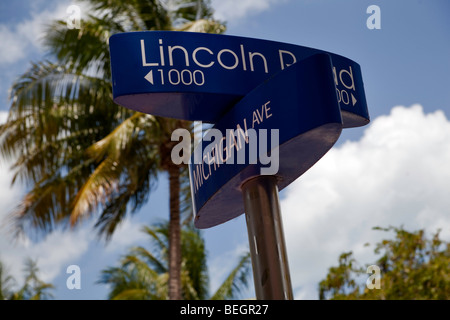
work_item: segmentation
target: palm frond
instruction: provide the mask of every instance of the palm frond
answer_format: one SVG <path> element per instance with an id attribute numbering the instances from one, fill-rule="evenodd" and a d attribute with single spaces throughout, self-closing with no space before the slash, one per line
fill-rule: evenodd
<path id="1" fill-rule="evenodd" d="M 115 128 L 111 133 L 88 148 L 86 154 L 93 160 L 99 162 L 96 168 L 88 178 L 74 200 L 71 216 L 71 224 L 74 225 L 80 218 L 91 215 L 98 207 L 102 205 L 103 211 L 97 223 L 101 233 L 105 233 L 106 237 L 110 236 L 127 211 L 128 204 L 132 203 L 131 212 L 133 212 L 146 202 L 150 190 L 156 182 L 156 176 L 158 172 L 159 161 L 157 145 L 148 140 L 148 136 L 144 133 L 144 129 L 152 127 L 152 117 L 141 113 L 135 113 Z"/>
<path id="2" fill-rule="evenodd" d="M 0 260 L 0 300 L 4 300 L 11 299 L 11 298 L 13 294 L 13 289 L 16 285 L 16 281 L 13 276 L 9 274 L 7 269 L 4 263 Z"/>
<path id="3" fill-rule="evenodd" d="M 138 1 L 116 0 L 110 0 L 106 1 L 102 0 L 89 0 L 89 2 L 92 6 L 96 16 L 100 17 L 104 20 L 110 20 L 117 21 L 125 31 L 154 30 L 166 30 L 170 29 L 171 22 L 169 18 L 166 10 L 159 0 Z"/>
<path id="4" fill-rule="evenodd" d="M 110 130 L 111 126 L 119 122 L 124 115 L 122 109 L 112 103 L 109 83 L 101 79 L 80 74 L 72 74 L 60 66 L 47 61 L 36 64 L 13 85 L 11 92 L 12 103 L 7 123 L 0 126 L 0 150 L 5 158 L 13 158 L 20 157 L 16 167 L 35 168 L 34 172 L 30 172 L 27 178 L 32 177 L 34 182 L 42 179 L 38 171 L 45 172 L 48 164 L 57 166 L 71 159 L 78 160 L 73 156 L 81 152 L 66 152 L 86 147 Z M 100 114 L 111 122 L 98 122 Z M 31 166 L 22 166 L 31 158 L 35 160 Z M 39 160 L 43 160 L 43 165 L 39 167 Z"/>
<path id="5" fill-rule="evenodd" d="M 26 231 L 42 231 L 45 233 L 53 230 L 56 224 L 66 221 L 70 215 L 70 199 L 74 198 L 77 190 L 82 186 L 83 178 L 90 170 L 90 163 L 87 161 L 74 168 L 64 176 L 60 174 L 55 174 L 52 178 L 36 184 L 24 197 L 17 207 L 11 213 L 8 222 L 13 228 L 17 234 Z"/>
<path id="6" fill-rule="evenodd" d="M 197 299 L 201 299 L 203 300 L 208 298 L 208 292 L 209 280 L 207 266 L 207 254 L 204 240 L 199 230 L 194 227 L 192 223 L 189 225 L 185 226 L 182 232 L 181 246 L 183 261 L 183 269 L 188 274 L 192 286 L 195 290 Z"/>
<path id="7" fill-rule="evenodd" d="M 245 253 L 241 258 L 237 266 L 231 271 L 229 275 L 211 298 L 211 300 L 221 300 L 233 298 L 237 296 L 242 290 L 248 286 L 248 276 L 251 270 L 251 262 L 250 253 Z"/>
<path id="8" fill-rule="evenodd" d="M 66 21 L 60 20 L 56 20 L 47 26 L 44 44 L 51 54 L 55 56 L 61 64 L 66 66 L 72 72 L 83 73 L 95 76 L 109 80 L 110 74 L 108 39 L 112 34 L 125 31 L 120 25 L 113 20 L 100 19 L 91 15 L 88 20 L 84 20 L 80 21 L 81 28 L 77 29 L 68 29 Z"/>
<path id="9" fill-rule="evenodd" d="M 126 148 L 129 148 L 129 145 L 135 137 L 135 136 L 140 134 L 140 124 L 148 119 L 150 122 L 153 117 L 142 113 L 137 112 L 123 121 L 104 138 L 96 142 L 87 149 L 87 154 L 91 157 L 99 160 L 103 158 L 107 155 L 111 158 L 117 160 L 120 156 L 121 152 L 124 152 Z"/>
<path id="10" fill-rule="evenodd" d="M 219 22 L 213 20 L 199 19 L 201 20 L 190 21 L 184 24 L 180 27 L 174 30 L 181 31 L 195 32 L 206 33 L 220 34 L 225 33 L 226 29 L 225 25 Z"/>
<path id="11" fill-rule="evenodd" d="M 24 270 L 25 274 L 25 280 L 24 284 L 20 290 L 15 293 L 14 298 L 22 300 L 45 300 L 53 297 L 53 295 L 48 291 L 55 288 L 51 283 L 46 283 L 38 277 L 39 268 L 37 266 L 37 262 L 29 258 L 25 259 L 25 266 Z"/>
<path id="12" fill-rule="evenodd" d="M 131 299 L 135 300 L 160 299 L 167 299 L 167 291 L 162 284 L 167 283 L 167 273 L 160 273 L 151 268 L 148 264 L 137 256 L 132 254 L 129 254 L 121 259 L 121 268 L 116 267 L 108 268 L 102 271 L 100 280 L 97 283 L 107 284 L 111 286 L 111 290 L 109 294 L 109 298 L 115 300 Z"/>
<path id="13" fill-rule="evenodd" d="M 144 226 L 142 227 L 142 231 L 151 237 L 152 243 L 154 243 L 154 248 L 161 251 L 161 257 L 168 258 L 164 255 L 166 255 L 168 248 L 168 236 L 167 238 L 168 233 L 166 231 L 168 227 L 167 223 L 155 223 L 155 224 L 150 227 L 151 226 Z"/>
<path id="14" fill-rule="evenodd" d="M 130 250 L 130 255 L 139 257 L 142 260 L 154 270 L 158 273 L 164 273 L 168 272 L 167 263 L 167 259 L 162 260 L 159 253 L 157 257 L 144 248 L 142 247 L 135 247 L 131 249 Z"/>

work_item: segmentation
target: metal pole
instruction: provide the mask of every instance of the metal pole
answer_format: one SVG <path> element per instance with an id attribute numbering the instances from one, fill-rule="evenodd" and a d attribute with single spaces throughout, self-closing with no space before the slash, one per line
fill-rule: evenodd
<path id="1" fill-rule="evenodd" d="M 272 176 L 262 175 L 245 182 L 242 188 L 252 262 L 256 296 L 257 300 L 292 300 L 293 296 L 286 251 L 280 210 L 276 177 Z"/>

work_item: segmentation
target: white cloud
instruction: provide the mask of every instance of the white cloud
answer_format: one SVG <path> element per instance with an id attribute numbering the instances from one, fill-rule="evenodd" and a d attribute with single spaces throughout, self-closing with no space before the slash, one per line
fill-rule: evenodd
<path id="1" fill-rule="evenodd" d="M 10 273 L 21 283 L 23 276 L 22 271 L 25 259 L 30 258 L 37 260 L 41 278 L 45 281 L 51 281 L 61 272 L 65 272 L 66 267 L 81 256 L 87 249 L 91 237 L 88 233 L 86 229 L 80 229 L 73 232 L 66 232 L 59 230 L 52 233 L 40 242 L 35 243 L 25 236 L 15 239 L 10 232 L 11 230 L 7 222 L 11 212 L 19 202 L 23 195 L 23 190 L 20 185 L 11 186 L 12 173 L 10 169 L 10 163 L 3 160 L 0 163 L 0 202 L 2 205 L 0 211 L 0 260 L 6 264 Z M 0 124 L 3 124 L 6 120 L 8 113 L 4 111 L 0 111 Z"/>
<path id="2" fill-rule="evenodd" d="M 2 204 L 0 210 L 0 227 L 3 216 L 5 216 L 6 212 L 12 209 L 14 205 L 16 200 L 21 192 L 19 187 L 10 185 L 12 174 L 10 170 L 10 163 L 3 160 L 0 163 L 0 203 Z M 0 111 L 0 125 L 6 122 L 8 112 L 4 111 Z"/>
<path id="3" fill-rule="evenodd" d="M 1 205 L 0 214 L 0 260 L 6 264 L 10 273 L 21 283 L 23 276 L 22 270 L 24 266 L 24 262 L 26 258 L 31 258 L 37 260 L 41 278 L 45 281 L 51 281 L 61 272 L 65 272 L 66 267 L 75 261 L 87 250 L 88 244 L 92 237 L 86 228 L 77 230 L 73 232 L 69 232 L 58 230 L 48 235 L 45 239 L 36 243 L 31 241 L 26 235 L 15 239 L 11 233 L 11 227 L 8 223 L 11 211 L 15 208 L 23 196 L 23 190 L 20 185 L 11 186 L 12 173 L 10 170 L 10 164 L 3 161 L 0 164 L 0 201 Z M 6 118 L 6 112 L 0 112 L 0 123 L 3 123 Z"/>
<path id="4" fill-rule="evenodd" d="M 31 258 L 37 261 L 41 279 L 48 282 L 52 282 L 60 275 L 65 273 L 68 266 L 72 264 L 82 264 L 86 267 L 90 263 L 84 260 L 83 256 L 88 253 L 92 245 L 98 242 L 96 230 L 94 230 L 95 219 L 74 230 L 55 230 L 39 242 L 32 241 L 27 235 L 17 238 L 13 238 L 10 227 L 7 222 L 10 217 L 11 210 L 15 208 L 22 199 L 24 192 L 20 185 L 10 186 L 12 175 L 10 164 L 2 160 L 0 164 L 0 201 L 1 205 L 0 212 L 0 260 L 6 264 L 9 273 L 21 284 L 23 280 L 23 270 L 25 258 Z M 104 250 L 99 251 L 106 254 L 101 257 L 104 259 L 125 253 L 129 246 L 140 244 L 147 236 L 140 231 L 142 224 L 127 217 L 121 224 Z M 0 124 L 5 123 L 8 113 L 0 110 Z M 105 267 L 102 260 L 93 263 L 99 268 Z"/>
<path id="5" fill-rule="evenodd" d="M 230 273 L 237 265 L 243 255 L 249 251 L 248 244 L 245 243 L 238 245 L 233 249 L 225 252 L 211 260 L 208 264 L 208 269 L 210 280 L 211 295 L 212 293 L 213 295 Z M 248 295 L 252 295 L 255 294 L 247 289 L 242 292 L 242 298 L 246 299 L 252 297 Z M 253 281 L 252 277 L 249 281 L 249 289 L 251 289 L 253 285 Z"/>
<path id="6" fill-rule="evenodd" d="M 135 246 L 136 244 L 146 240 L 149 240 L 150 238 L 147 234 L 142 231 L 143 223 L 132 222 L 132 217 L 126 217 L 116 229 L 110 241 L 107 245 L 105 249 L 107 253 L 114 252 L 126 252 L 131 246 Z"/>
<path id="7" fill-rule="evenodd" d="M 52 21 L 56 19 L 66 19 L 70 14 L 66 12 L 67 8 L 71 3 L 70 1 L 57 2 L 59 3 L 54 2 L 53 5 L 46 4 L 48 9 L 42 9 L 42 6 L 35 6 L 32 10 L 31 17 L 28 19 L 14 25 L 10 25 L 0 24 L 0 38 L 3 44 L 0 48 L 0 66 L 16 62 L 29 57 L 29 51 L 35 50 L 42 51 L 42 39 L 46 26 Z"/>
<path id="8" fill-rule="evenodd" d="M 6 122 L 8 114 L 8 112 L 4 111 L 0 111 L 0 125 Z"/>
<path id="9" fill-rule="evenodd" d="M 257 14 L 264 11 L 268 10 L 270 7 L 279 3 L 286 2 L 286 0 L 212 0 L 212 6 L 214 9 L 214 14 L 215 18 L 220 20 L 224 20 L 228 22 L 239 20 L 251 15 Z"/>
<path id="10" fill-rule="evenodd" d="M 409 231 L 425 228 L 428 234 L 436 232 L 438 228 L 442 228 L 441 237 L 450 240 L 450 216 L 448 212 L 450 201 L 448 194 L 450 187 L 450 122 L 441 111 L 425 114 L 421 105 L 414 105 L 408 108 L 400 106 L 394 107 L 389 115 L 379 117 L 370 124 L 359 141 L 352 142 L 348 141 L 339 147 L 334 148 L 312 168 L 285 191 L 285 197 L 281 202 L 288 253 L 294 290 L 297 298 L 317 299 L 317 285 L 325 276 L 330 266 L 336 265 L 339 254 L 352 250 L 357 260 L 363 264 L 374 262 L 373 246 L 364 248 L 363 244 L 369 242 L 373 245 L 382 238 L 390 235 L 380 231 L 371 230 L 375 226 L 402 226 Z"/>
<path id="11" fill-rule="evenodd" d="M 25 49 L 26 45 L 18 36 L 17 38 L 17 33 L 14 32 L 9 28 L 4 25 L 0 25 L 0 38 L 3 45 L 0 46 L 0 64 L 8 64 L 19 60 L 25 57 Z"/>
<path id="12" fill-rule="evenodd" d="M 40 276 L 44 281 L 53 282 L 58 275 L 65 273 L 68 266 L 72 264 L 90 265 L 82 256 L 88 253 L 92 245 L 98 243 L 98 239 L 93 220 L 73 230 L 67 229 L 58 229 L 50 233 L 42 240 L 34 243 L 26 234 L 18 238 L 13 238 L 9 231 L 8 226 L 5 222 L 8 218 L 11 211 L 19 202 L 23 194 L 20 189 L 14 187 L 13 189 L 0 187 L 0 201 L 4 209 L 0 211 L 0 223 L 4 224 L 0 231 L 0 259 L 9 267 L 9 271 L 20 283 L 23 278 L 22 269 L 26 258 L 36 259 L 40 272 Z M 142 224 L 137 222 L 132 222 L 129 218 L 124 220 L 113 236 L 111 240 L 100 252 L 104 253 L 102 259 L 124 253 L 131 246 L 141 243 L 146 239 L 146 235 L 140 231 Z M 11 173 L 6 170 L 0 170 L 0 186 L 8 185 Z M 100 260 L 94 264 L 100 267 L 105 267 Z"/>
<path id="13" fill-rule="evenodd" d="M 28 239 L 24 245 L 16 248 L 20 253 L 15 252 L 6 256 L 8 262 L 16 260 L 15 266 L 20 265 L 26 256 L 36 260 L 40 271 L 40 275 L 43 280 L 50 282 L 60 274 L 66 271 L 67 266 L 76 263 L 81 256 L 87 251 L 89 243 L 92 239 L 92 235 L 89 235 L 89 230 L 85 228 L 70 232 L 58 230 L 48 235 L 44 241 L 36 243 L 31 243 Z M 21 261 L 17 261 L 20 257 Z"/>

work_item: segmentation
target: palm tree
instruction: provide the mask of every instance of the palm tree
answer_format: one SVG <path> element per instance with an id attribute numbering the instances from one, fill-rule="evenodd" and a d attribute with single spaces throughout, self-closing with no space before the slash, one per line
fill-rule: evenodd
<path id="1" fill-rule="evenodd" d="M 27 193 L 11 215 L 16 232 L 50 232 L 58 225 L 74 225 L 98 212 L 96 227 L 100 235 L 108 239 L 127 213 L 135 213 L 147 202 L 149 193 L 155 185 L 159 173 L 168 172 L 170 191 L 169 299 L 181 299 L 180 264 L 180 191 L 186 181 L 186 167 L 174 165 L 170 158 L 170 152 L 174 144 L 169 137 L 175 128 L 191 129 L 191 124 L 185 121 L 162 118 L 131 111 L 113 103 L 112 95 L 108 40 L 110 35 L 120 32 L 144 30 L 166 30 L 172 28 L 170 15 L 163 3 L 157 0 L 138 1 L 110 0 L 89 0 L 92 14 L 80 23 L 81 29 L 68 29 L 65 21 L 55 21 L 49 25 L 44 41 L 51 59 L 32 63 L 31 68 L 12 85 L 10 96 L 11 104 L 7 123 L 0 127 L 0 151 L 3 158 L 13 161 L 14 174 L 12 182 L 23 181 L 28 185 Z M 223 26 L 211 20 L 190 21 L 182 28 L 187 31 L 224 32 Z"/>
<path id="2" fill-rule="evenodd" d="M 10 275 L 9 275 L 3 262 L 0 259 L 0 300 L 9 300 L 12 295 L 12 290 L 15 284 L 15 279 Z"/>
<path id="3" fill-rule="evenodd" d="M 166 299 L 168 295 L 168 245 L 169 231 L 167 223 L 163 224 L 159 223 L 151 227 L 145 226 L 142 231 L 151 237 L 151 251 L 141 247 L 132 248 L 120 261 L 120 267 L 109 267 L 103 270 L 98 283 L 110 285 L 109 299 L 126 299 L 139 300 L 156 299 Z M 205 244 L 199 230 L 195 229 L 190 225 L 185 225 L 181 232 L 182 244 L 181 250 L 182 254 L 182 268 L 181 275 L 183 299 L 194 300 L 203 300 L 207 299 L 220 300 L 234 298 L 247 286 L 247 282 L 251 267 L 251 262 L 249 253 L 242 256 L 237 264 L 229 274 L 225 280 L 213 295 L 208 295 L 209 278 L 207 270 Z"/>
<path id="4" fill-rule="evenodd" d="M 39 269 L 36 262 L 28 258 L 25 262 L 25 266 L 24 270 L 25 274 L 25 280 L 23 286 L 18 290 L 14 292 L 13 288 L 16 284 L 16 280 L 10 274 L 9 276 L 4 265 L 0 260 L 0 300 L 45 300 L 53 297 L 49 290 L 55 288 L 52 284 L 42 281 L 38 276 Z"/>

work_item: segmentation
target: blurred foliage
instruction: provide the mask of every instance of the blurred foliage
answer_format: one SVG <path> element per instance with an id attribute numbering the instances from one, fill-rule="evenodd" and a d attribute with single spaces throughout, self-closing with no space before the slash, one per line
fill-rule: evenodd
<path id="1" fill-rule="evenodd" d="M 365 283 L 360 283 L 359 279 L 363 278 L 368 279 L 372 273 L 366 273 L 368 265 L 364 268 L 360 266 L 354 258 L 352 252 L 343 253 L 339 258 L 339 266 L 329 268 L 326 278 L 319 283 L 319 299 L 325 299 L 398 300 L 407 300 L 418 299 L 429 300 L 433 299 L 446 300 L 450 299 L 450 243 L 439 239 L 439 230 L 430 239 L 426 239 L 424 230 L 409 232 L 401 228 L 390 227 L 386 228 L 377 227 L 373 229 L 387 232 L 392 231 L 396 234 L 394 239 L 386 239 L 376 244 L 374 252 L 381 256 L 373 265 L 379 266 L 381 273 L 380 289 L 369 289 Z"/>
<path id="2" fill-rule="evenodd" d="M 8 274 L 5 264 L 0 261 L 0 300 L 46 300 L 54 297 L 53 296 L 50 291 L 54 286 L 41 280 L 38 276 L 39 270 L 36 262 L 28 258 L 25 262 L 24 272 L 25 276 L 24 283 L 18 290 L 13 289 L 18 286 L 16 279 L 12 276 Z"/>
<path id="3" fill-rule="evenodd" d="M 26 194 L 11 214 L 9 222 L 16 233 L 25 232 L 29 234 L 40 235 L 50 232 L 57 226 L 75 226 L 97 214 L 96 227 L 100 236 L 109 239 L 127 214 L 135 213 L 147 203 L 161 173 L 169 175 L 169 197 L 171 232 L 171 256 L 173 260 L 170 275 L 171 290 L 169 297 L 176 299 L 180 297 L 179 273 L 180 249 L 180 215 L 189 213 L 192 207 L 185 202 L 190 201 L 188 184 L 187 165 L 175 165 L 171 158 L 171 150 L 178 142 L 171 140 L 172 132 L 179 127 L 192 131 L 192 122 L 153 116 L 133 111 L 113 103 L 109 48 L 108 42 L 111 35 L 124 32 L 150 30 L 175 30 L 222 33 L 226 28 L 220 23 L 212 19 L 212 11 L 208 0 L 187 1 L 137 0 L 85 0 L 87 12 L 79 22 L 79 28 L 69 28 L 65 20 L 52 21 L 47 27 L 43 41 L 48 53 L 48 59 L 32 63 L 30 68 L 12 84 L 10 92 L 10 107 L 7 122 L 0 126 L 0 153 L 2 158 L 11 162 L 14 175 L 12 182 L 23 181 L 27 186 Z"/>
<path id="4" fill-rule="evenodd" d="M 43 42 L 48 54 L 47 59 L 31 63 L 30 68 L 13 83 L 10 90 L 10 108 L 7 122 L 0 126 L 0 156 L 12 164 L 13 178 L 11 183 L 23 182 L 27 187 L 27 193 L 11 215 L 10 223 L 17 233 L 25 231 L 30 235 L 51 232 L 57 224 L 73 226 L 99 212 L 96 226 L 100 235 L 108 239 L 122 219 L 129 213 L 137 212 L 147 202 L 161 172 L 172 172 L 181 185 L 181 213 L 188 217 L 191 212 L 187 166 L 177 166 L 170 171 L 171 160 L 170 153 L 172 146 L 178 142 L 170 141 L 173 130 L 177 128 L 193 129 L 191 122 L 152 116 L 132 111 L 113 103 L 108 39 L 111 35 L 122 32 L 146 30 L 176 30 L 221 33 L 225 31 L 224 25 L 212 19 L 212 10 L 208 0 L 188 1 L 184 0 L 162 1 L 84 0 L 90 11 L 80 22 L 80 29 L 68 28 L 66 20 L 51 21 L 47 26 Z M 184 22 L 175 24 L 174 19 Z"/>
<path id="5" fill-rule="evenodd" d="M 110 290 L 108 298 L 115 300 L 163 300 L 168 298 L 168 245 L 169 231 L 167 223 L 160 223 L 152 226 L 143 228 L 143 232 L 149 236 L 151 241 L 149 250 L 143 247 L 132 248 L 120 261 L 120 267 L 109 267 L 103 270 L 98 283 L 109 285 Z M 190 225 L 184 225 L 181 232 L 181 254 L 182 258 L 181 269 L 182 298 L 189 300 L 201 300 L 210 299 L 219 300 L 236 298 L 244 288 L 248 287 L 248 278 L 251 271 L 251 262 L 249 253 L 242 256 L 236 265 L 213 295 L 209 295 L 209 279 L 207 267 L 207 255 L 204 240 L 199 230 Z"/>

